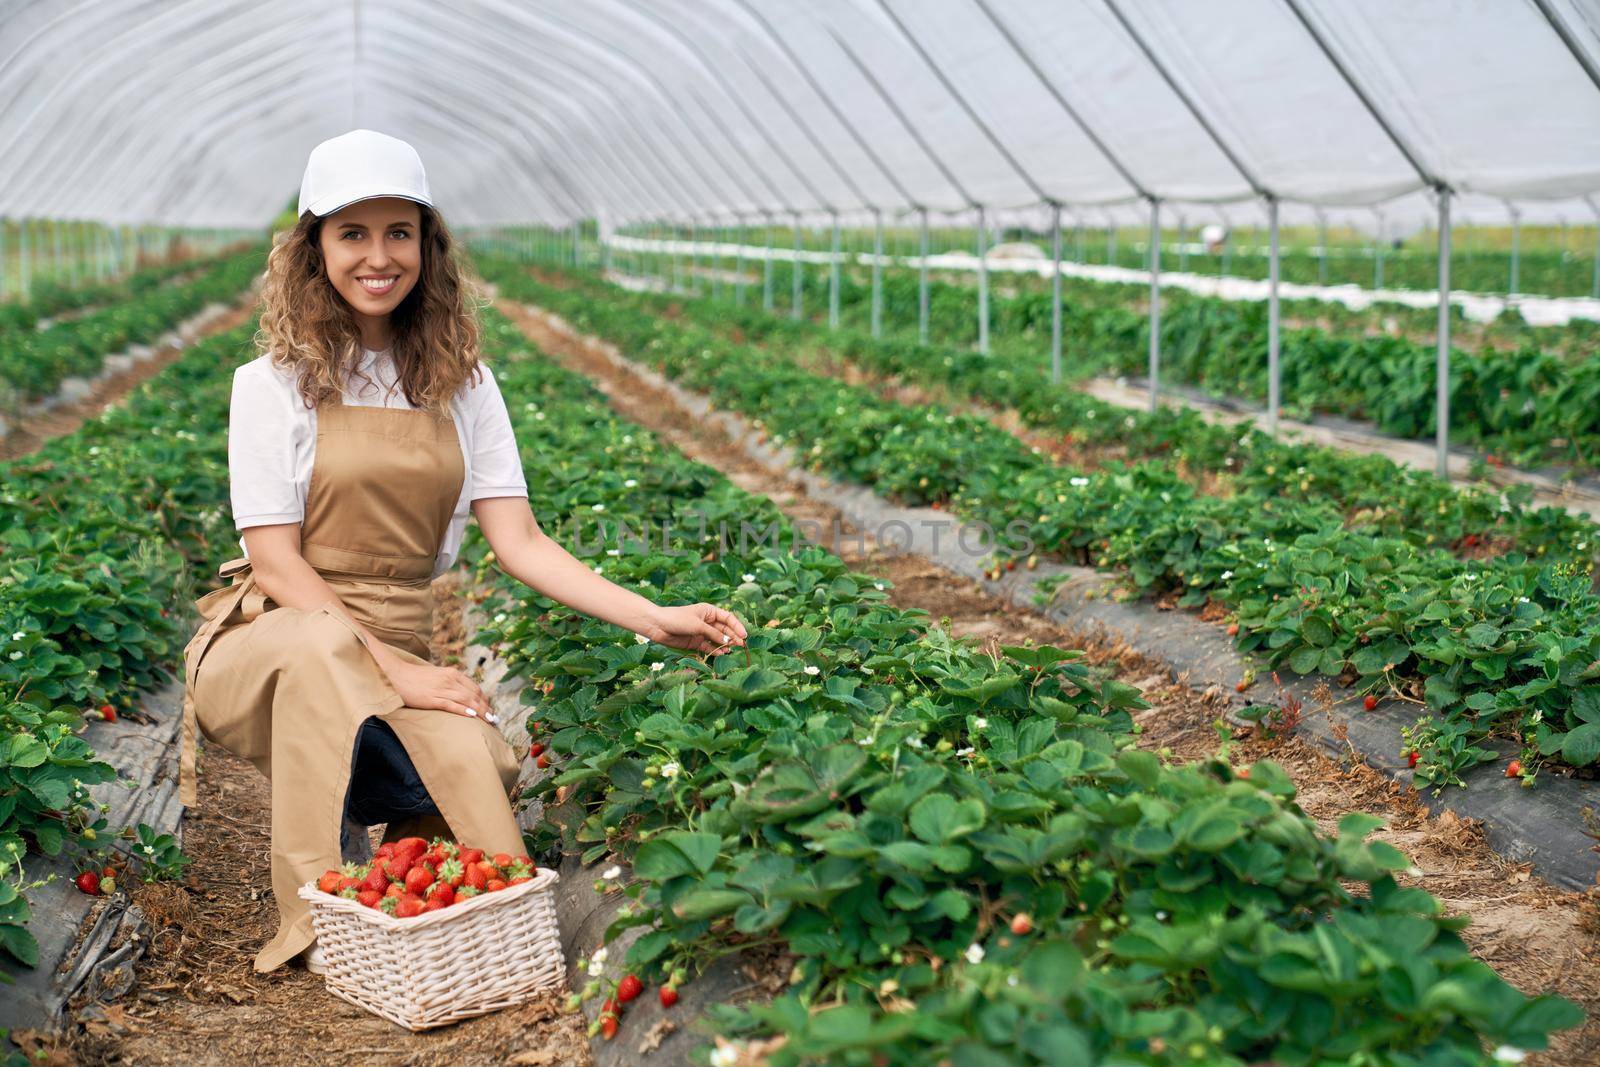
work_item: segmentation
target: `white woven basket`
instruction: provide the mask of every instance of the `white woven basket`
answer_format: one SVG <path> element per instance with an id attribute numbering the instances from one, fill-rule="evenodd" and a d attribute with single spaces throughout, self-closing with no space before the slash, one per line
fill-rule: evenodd
<path id="1" fill-rule="evenodd" d="M 521 1003 L 541 991 L 564 983 L 564 961 L 552 894 L 558 872 L 540 867 L 532 880 L 492 893 L 484 893 L 441 910 L 401 920 L 351 900 L 319 891 L 314 882 L 300 888 L 298 894 L 310 904 L 313 924 L 325 962 L 327 987 L 336 995 L 413 1031 L 441 1026 Z"/>

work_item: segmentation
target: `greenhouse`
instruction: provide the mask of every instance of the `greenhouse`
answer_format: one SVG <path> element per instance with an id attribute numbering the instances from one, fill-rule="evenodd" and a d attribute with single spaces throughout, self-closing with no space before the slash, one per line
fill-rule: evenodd
<path id="1" fill-rule="evenodd" d="M 0 1064 L 297 1064 L 329 1055 L 419 1064 L 626 1065 L 1593 1065 L 1600 1057 L 1600 238 L 1600 0 L 814 0 L 476 0 L 466 3 L 0 2 Z"/>

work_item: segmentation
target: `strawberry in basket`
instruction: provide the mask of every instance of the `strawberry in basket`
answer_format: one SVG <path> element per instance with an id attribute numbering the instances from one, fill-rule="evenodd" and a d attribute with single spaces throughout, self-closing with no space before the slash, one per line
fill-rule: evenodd
<path id="1" fill-rule="evenodd" d="M 319 891 L 359 901 L 363 906 L 402 918 L 440 910 L 483 893 L 494 892 L 532 880 L 537 868 L 529 856 L 500 853 L 488 858 L 481 849 L 463 847 L 440 837 L 430 842 L 415 837 L 382 844 L 368 865 L 349 864 L 325 872 L 317 881 Z"/>

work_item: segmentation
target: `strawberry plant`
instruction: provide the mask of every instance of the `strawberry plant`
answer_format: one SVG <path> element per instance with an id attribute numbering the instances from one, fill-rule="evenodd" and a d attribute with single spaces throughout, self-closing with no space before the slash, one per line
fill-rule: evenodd
<path id="1" fill-rule="evenodd" d="M 819 547 L 718 544 L 698 516 L 732 516 L 792 544 L 782 513 L 611 415 L 593 388 L 545 361 L 498 362 L 542 526 L 554 528 L 563 516 L 600 514 L 625 527 L 676 530 L 667 542 L 595 557 L 611 579 L 674 600 L 711 599 L 754 621 L 746 648 L 701 658 L 618 636 L 617 628 L 560 606 L 499 573 L 475 530 L 464 553 L 493 591 L 483 607 L 496 619 L 482 634 L 529 683 L 523 693 L 562 769 L 534 789 L 559 816 L 542 834 L 592 861 L 613 853 L 631 863 L 627 905 L 606 935 L 644 929 L 620 961 L 600 949 L 587 964 L 590 996 L 606 996 L 610 974 L 667 987 L 730 952 L 765 951 L 791 966 L 788 988 L 769 1004 L 713 1006 L 709 1019 L 728 1038 L 784 1037 L 772 1063 L 1311 1063 L 1323 1058 L 1479 1062 L 1485 1042 L 1535 1049 L 1581 1016 L 1561 999 L 1524 997 L 1469 954 L 1437 899 L 1393 881 L 1409 861 L 1388 845 L 1367 840 L 1378 820 L 1357 813 L 1326 835 L 1295 804 L 1290 779 L 1270 761 L 1240 771 L 1218 758 L 1176 768 L 1133 746 L 1131 715 L 1144 701 L 1070 650 L 1025 645 L 989 656 L 887 602 L 879 585 Z M 630 982 L 606 1002 L 594 1033 L 617 1035 Z M 492 316 L 491 349 L 507 352 L 504 325 Z M 805 401 L 801 394 L 780 394 L 769 411 Z"/>

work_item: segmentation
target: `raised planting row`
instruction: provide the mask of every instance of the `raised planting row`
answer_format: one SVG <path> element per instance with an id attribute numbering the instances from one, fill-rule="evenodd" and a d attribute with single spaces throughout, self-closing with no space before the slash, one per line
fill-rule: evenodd
<path id="1" fill-rule="evenodd" d="M 215 260 L 198 258 L 146 266 L 108 282 L 71 286 L 49 281 L 34 285 L 29 300 L 0 302 L 0 335 L 7 331 L 34 328 L 40 320 L 89 307 L 123 301 L 156 287 L 176 276 L 210 266 Z"/>
<path id="2" fill-rule="evenodd" d="M 243 326 L 200 342 L 133 392 L 119 405 L 27 456 L 0 464 L 0 949 L 31 966 L 38 950 L 25 928 L 28 855 L 85 854 L 106 844 L 121 827 L 109 827 L 87 788 L 116 776 L 79 735 L 87 715 L 111 718 L 134 710 L 141 693 L 173 678 L 194 615 L 188 603 L 202 590 L 194 586 L 238 550 L 227 513 L 227 416 L 232 369 L 248 352 L 252 326 Z"/>
<path id="3" fill-rule="evenodd" d="M 235 300 L 264 267 L 263 250 L 256 249 L 221 259 L 190 280 L 170 285 L 147 287 L 122 302 L 99 308 L 40 330 L 27 329 L 0 334 L 0 399 L 9 395 L 26 402 L 49 396 L 67 377 L 92 374 L 98 371 L 107 356 L 134 344 L 150 342 L 211 303 Z"/>
<path id="4" fill-rule="evenodd" d="M 1600 461 L 1600 362 L 1585 358 L 1593 344 L 1579 345 L 1571 359 L 1541 347 L 1470 352 L 1451 350 L 1451 439 L 1484 449 L 1501 461 L 1533 466 L 1556 462 L 1590 468 Z M 1302 418 L 1320 412 L 1369 421 L 1380 431 L 1399 437 L 1431 439 L 1434 433 L 1436 352 L 1433 343 L 1386 335 L 1331 335 L 1318 328 L 1287 328 L 1281 338 L 1282 407 L 1286 414 Z M 1173 290 L 1164 294 L 1161 324 L 1163 380 L 1195 386 L 1218 398 L 1242 398 L 1264 404 L 1267 391 L 1267 308 L 1264 302 L 1228 301 Z M 1149 322 L 1144 303 L 1132 305 L 1099 283 L 1069 280 L 1063 296 L 1064 373 L 1075 378 L 1097 373 L 1141 375 L 1147 371 Z M 1048 366 L 1052 302 L 1047 287 L 991 299 L 996 356 Z M 930 282 L 931 336 L 956 344 L 976 342 L 975 294 L 967 283 Z M 916 330 L 919 285 L 914 271 L 885 272 L 885 321 Z M 859 278 L 841 278 L 841 316 L 864 328 L 870 316 L 870 287 Z M 813 268 L 803 271 L 807 306 L 815 311 L 827 307 L 828 272 Z M 787 294 L 789 265 L 774 264 L 776 291 Z"/>
<path id="5" fill-rule="evenodd" d="M 1492 734 L 1516 739 L 1521 773 L 1529 780 L 1554 759 L 1585 767 L 1600 758 L 1600 598 L 1592 593 L 1587 559 L 1549 563 L 1519 555 L 1467 561 L 1350 518 L 1327 501 L 1286 496 L 1253 502 L 1201 494 L 1163 460 L 1080 471 L 1053 462 L 982 419 L 930 405 L 898 405 L 860 388 L 798 369 L 783 355 L 731 340 L 694 323 L 654 317 L 627 294 L 551 288 L 503 265 L 484 264 L 508 298 L 537 302 L 767 430 L 777 442 L 793 444 L 814 469 L 863 485 L 901 503 L 937 503 L 996 532 L 998 557 L 1044 552 L 1118 571 L 1140 590 L 1181 595 L 1183 604 L 1222 603 L 1234 614 L 1240 648 L 1297 671 L 1337 676 L 1381 700 L 1406 699 L 1431 709 L 1404 743 L 1418 752 L 1420 781 L 1458 782 L 1460 770 L 1497 757 L 1477 742 Z"/>
<path id="6" fill-rule="evenodd" d="M 1134 747 L 1129 711 L 1144 706 L 1135 691 L 1086 666 L 1078 653 L 1046 647 L 1010 648 L 997 660 L 888 603 L 881 585 L 815 545 L 804 548 L 779 510 L 615 416 L 591 385 L 543 360 L 516 360 L 499 321 L 487 333 L 544 527 L 567 543 L 589 545 L 604 575 L 666 603 L 724 603 L 749 625 L 749 647 L 707 659 L 663 648 L 558 605 L 501 574 L 475 531 L 465 553 L 490 585 L 494 626 L 480 633 L 530 685 L 523 694 L 559 772 L 535 789 L 569 828 L 564 846 L 591 861 L 612 852 L 631 865 L 630 901 L 606 935 L 648 928 L 627 950 L 592 957 L 583 996 L 627 997 L 639 985 L 673 985 L 733 952 L 787 975 L 790 986 L 771 1003 L 714 1006 L 710 1021 L 727 1038 L 783 1037 L 769 1063 L 1014 1065 L 1330 1063 L 1479 1064 L 1497 1047 L 1534 1048 L 1581 1016 L 1567 1001 L 1524 997 L 1468 952 L 1437 899 L 1393 880 L 1409 861 L 1390 846 L 1364 840 L 1379 820 L 1355 813 L 1327 836 L 1294 803 L 1293 783 L 1270 761 L 1236 769 L 1223 758 L 1175 768 Z M 776 544 L 717 543 L 719 521 L 770 531 Z M 617 536 L 618 528 L 678 531 L 645 547 Z"/>
<path id="7" fill-rule="evenodd" d="M 1593 522 L 1554 507 L 1528 508 L 1529 489 L 1518 488 L 1506 493 L 1489 485 L 1463 489 L 1376 455 L 1355 455 L 1322 446 L 1284 442 L 1251 426 L 1214 425 L 1193 410 L 1165 407 L 1154 413 L 1127 410 L 1050 382 L 1047 367 L 984 356 L 963 347 L 922 345 L 903 338 L 873 340 L 868 332 L 848 327 L 838 330 L 721 302 L 642 294 L 626 296 L 589 275 L 573 274 L 567 280 L 607 299 L 631 300 L 658 314 L 685 314 L 722 335 L 761 343 L 769 352 L 789 355 L 815 366 L 843 359 L 874 372 L 1014 411 L 1028 426 L 1061 434 L 1067 441 L 1130 460 L 1164 458 L 1180 465 L 1194 480 L 1248 508 L 1281 499 L 1325 501 L 1345 513 L 1349 524 L 1473 557 L 1518 552 L 1549 561 L 1587 561 L 1600 547 L 1600 531 Z"/>

